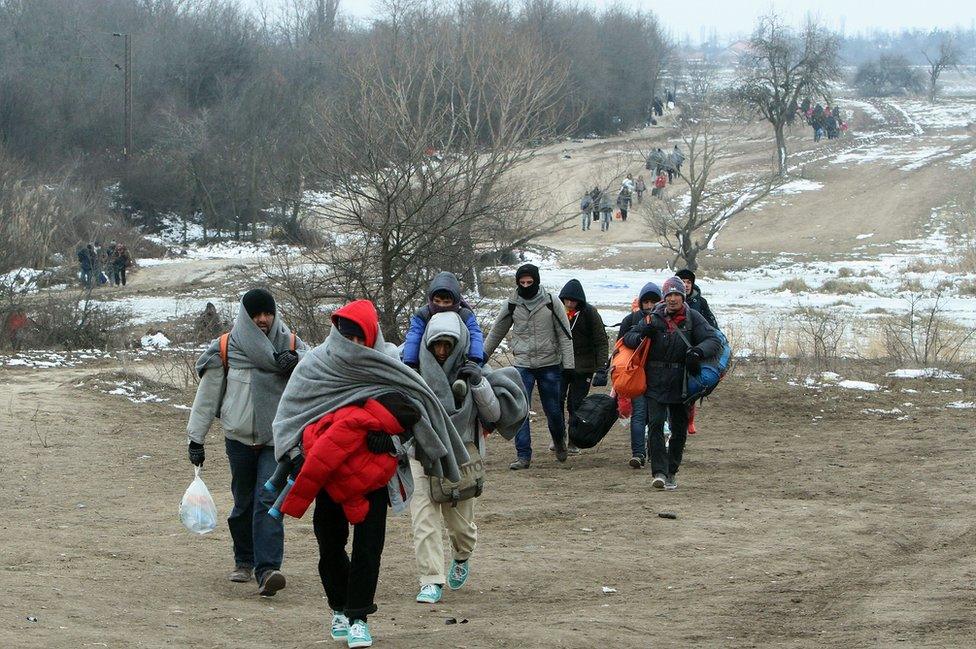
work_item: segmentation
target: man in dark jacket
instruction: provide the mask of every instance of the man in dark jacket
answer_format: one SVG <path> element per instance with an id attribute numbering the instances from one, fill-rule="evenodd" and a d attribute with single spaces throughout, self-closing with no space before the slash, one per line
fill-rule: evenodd
<path id="1" fill-rule="evenodd" d="M 663 285 L 664 301 L 655 307 L 648 322 L 639 322 L 624 336 L 623 345 L 635 350 L 645 339 L 649 339 L 650 347 L 645 368 L 647 383 L 645 394 L 649 430 L 653 487 L 673 490 L 677 488 L 675 476 L 679 468 L 687 436 L 688 412 L 686 404 L 686 373 L 698 371 L 703 360 L 717 355 L 722 347 L 715 331 L 700 314 L 686 305 L 684 284 L 679 277 L 671 277 Z M 671 440 L 666 446 L 663 432 L 664 422 L 670 416 Z"/>
<path id="2" fill-rule="evenodd" d="M 589 392 L 594 373 L 606 365 L 609 351 L 609 344 L 605 326 L 597 309 L 587 302 L 584 290 L 578 279 L 570 279 L 560 292 L 559 297 L 565 307 L 573 341 L 575 364 L 575 369 L 564 369 L 562 378 L 561 399 L 570 421 L 576 409 Z M 575 447 L 569 446 L 568 451 L 572 453 Z"/>
<path id="3" fill-rule="evenodd" d="M 632 456 L 628 465 L 636 469 L 644 467 L 646 462 L 647 409 L 643 397 L 631 400 L 631 411 L 630 424 Z M 654 308 L 662 299 L 662 291 L 655 282 L 649 282 L 641 288 L 636 305 L 637 309 L 625 317 L 620 324 L 617 339 L 622 339 L 636 324 L 640 324 L 644 316 L 650 316 Z"/>
<path id="4" fill-rule="evenodd" d="M 689 307 L 700 313 L 713 328 L 718 328 L 717 321 L 708 304 L 707 300 L 703 297 L 699 288 L 695 285 L 696 277 L 694 273 L 688 269 L 683 269 L 676 273 L 677 277 L 681 278 L 684 284 L 687 298 L 686 303 Z"/>

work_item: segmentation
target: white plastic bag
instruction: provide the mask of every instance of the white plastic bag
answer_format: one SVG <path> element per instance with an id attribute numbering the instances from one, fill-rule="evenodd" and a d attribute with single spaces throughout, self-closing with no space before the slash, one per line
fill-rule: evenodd
<path id="1" fill-rule="evenodd" d="M 183 524 L 190 532 L 203 535 L 212 531 L 216 528 L 217 520 L 217 513 L 214 501 L 206 485 L 200 476 L 200 467 L 195 467 L 195 477 L 184 494 L 179 510 L 180 518 Z"/>

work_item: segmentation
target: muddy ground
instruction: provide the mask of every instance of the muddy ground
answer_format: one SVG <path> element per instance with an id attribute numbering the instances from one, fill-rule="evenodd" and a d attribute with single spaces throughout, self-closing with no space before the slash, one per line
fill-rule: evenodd
<path id="1" fill-rule="evenodd" d="M 974 554 L 973 409 L 946 409 L 948 402 L 976 400 L 972 381 L 922 380 L 887 382 L 881 392 L 804 387 L 801 375 L 761 372 L 744 363 L 704 406 L 674 494 L 653 491 L 648 472 L 629 469 L 629 432 L 620 426 L 598 447 L 560 466 L 548 452 L 545 428 L 536 420 L 536 461 L 528 472 L 511 473 L 512 444 L 494 438 L 489 445 L 489 488 L 479 502 L 480 541 L 468 586 L 433 607 L 414 604 L 417 584 L 407 517 L 391 517 L 377 602 L 381 610 L 370 620 L 378 647 L 975 647 L 976 561 Z M 233 559 L 226 525 L 206 537 L 190 536 L 179 523 L 176 509 L 193 472 L 185 456 L 185 411 L 172 407 L 193 397 L 170 391 L 171 403 L 139 404 L 93 389 L 96 379 L 119 369 L 112 361 L 47 371 L 0 368 L 0 477 L 8 487 L 0 533 L 0 647 L 331 647 L 310 519 L 287 522 L 286 589 L 270 600 L 256 596 L 256 585 L 227 582 Z M 895 161 L 837 166 L 832 157 L 857 145 L 853 139 L 815 145 L 799 127 L 789 140 L 799 176 L 823 183 L 823 189 L 776 198 L 732 221 L 703 259 L 705 277 L 716 270 L 753 267 L 786 250 L 814 260 L 849 253 L 863 245 L 856 235 L 873 232 L 872 245 L 920 236 L 935 207 L 951 202 L 972 206 L 972 171 L 939 161 L 906 174 Z M 669 149 L 675 142 L 672 129 L 661 128 L 611 139 L 566 143 L 542 149 L 525 173 L 550 180 L 550 204 L 573 205 L 582 187 L 606 183 L 618 173 L 643 171 L 635 148 L 651 142 Z M 128 288 L 103 290 L 110 296 L 228 295 L 254 260 L 209 259 L 149 267 L 131 275 Z M 608 259 L 607 245 L 651 240 L 640 218 L 613 225 L 609 234 L 571 230 L 546 238 L 566 268 L 659 268 L 670 258 L 655 249 L 622 246 Z M 952 143 L 965 129 L 902 137 L 914 127 L 883 105 L 884 124 L 856 111 L 856 131 L 876 133 L 879 141 L 921 147 Z M 744 128 L 720 174 L 769 167 L 772 147 L 768 131 L 757 125 Z M 211 434 L 205 476 L 223 518 L 231 507 L 228 470 L 217 429 Z M 863 367 L 864 378 L 877 382 L 884 371 Z"/>
<path id="2" fill-rule="evenodd" d="M 976 562 L 971 508 L 976 492 L 972 477 L 973 411 L 946 409 L 946 403 L 973 396 L 971 382 L 921 380 L 890 382 L 880 392 L 804 387 L 741 366 L 703 408 L 674 493 L 653 491 L 648 473 L 628 468 L 629 433 L 618 425 L 601 445 L 561 465 L 546 451 L 544 427 L 536 420 L 536 460 L 529 471 L 511 473 L 512 446 L 497 438 L 489 444 L 489 487 L 479 502 L 480 539 L 468 585 L 435 607 L 413 603 L 417 585 L 407 517 L 391 517 L 377 601 L 380 611 L 370 620 L 378 647 L 809 647 L 842 646 L 967 647 L 976 644 L 971 616 L 976 600 Z M 176 507 L 193 474 L 185 456 L 185 412 L 169 405 L 137 404 L 92 390 L 88 380 L 98 367 L 36 371 L 6 369 L 0 387 L 0 473 L 9 494 L 0 521 L 0 647 L 330 647 L 310 520 L 288 521 L 285 570 L 289 586 L 273 598 L 259 598 L 254 585 L 226 581 L 233 560 L 226 526 L 203 538 L 182 529 Z M 204 473 L 224 518 L 230 509 L 228 468 L 215 432 Z M 903 411 L 906 415 L 862 413 L 869 408 Z M 677 513 L 676 521 L 657 517 L 664 511 Z M 469 622 L 448 626 L 448 617 Z"/>

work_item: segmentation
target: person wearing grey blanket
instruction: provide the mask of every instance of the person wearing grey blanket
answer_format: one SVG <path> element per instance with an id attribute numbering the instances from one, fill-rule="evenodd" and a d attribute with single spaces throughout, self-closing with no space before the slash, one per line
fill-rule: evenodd
<path id="1" fill-rule="evenodd" d="M 472 456 L 485 456 L 485 438 L 481 430 L 497 430 L 510 440 L 517 433 L 528 413 L 528 406 L 520 375 L 515 368 L 490 369 L 467 360 L 471 337 L 461 317 L 455 312 L 442 312 L 432 316 L 425 331 L 419 353 L 419 373 L 437 396 Z M 469 561 L 477 542 L 477 527 L 475 523 L 475 497 L 453 503 L 435 503 L 427 489 L 418 488 L 409 502 L 415 551 L 421 589 L 415 600 L 420 603 L 434 604 L 440 601 L 445 581 L 453 591 L 460 589 L 469 576 Z M 451 567 L 445 580 L 443 534 L 446 528 L 454 552 Z M 422 486 L 428 483 L 422 464 L 412 459 L 410 465 L 414 480 Z"/>
<path id="2" fill-rule="evenodd" d="M 392 447 L 380 446 L 381 437 L 367 432 L 366 445 L 371 452 L 392 452 L 401 457 L 400 466 L 386 487 L 368 494 L 369 510 L 365 521 L 355 525 L 351 559 L 344 550 L 349 533 L 348 521 L 325 490 L 320 491 L 315 504 L 314 527 L 320 550 L 319 572 L 332 610 L 332 638 L 346 638 L 349 646 L 369 646 L 372 641 L 366 617 L 377 610 L 373 599 L 385 537 L 385 512 L 389 505 L 397 512 L 405 511 L 414 488 L 406 455 L 413 455 L 427 473 L 456 481 L 460 478 L 459 466 L 470 461 L 463 439 L 437 396 L 419 374 L 400 361 L 398 348 L 384 340 L 374 305 L 368 300 L 357 300 L 339 309 L 332 316 L 333 326 L 325 341 L 303 356 L 281 398 L 273 424 L 276 458 L 295 458 L 304 454 L 302 446 L 304 428 L 327 414 L 345 406 L 396 392 L 419 413 L 405 444 L 388 435 L 384 436 Z"/>
<path id="3" fill-rule="evenodd" d="M 259 585 L 259 594 L 270 597 L 285 586 L 285 577 L 280 571 L 283 555 L 284 533 L 282 522 L 267 514 L 276 497 L 262 487 L 276 468 L 272 432 L 273 415 L 292 372 L 307 349 L 305 343 L 292 333 L 279 316 L 274 298 L 268 290 L 257 288 L 245 293 L 223 352 L 220 338 L 214 340 L 196 362 L 196 371 L 200 379 L 187 427 L 189 460 L 196 466 L 202 466 L 205 459 L 205 439 L 215 417 L 219 417 L 225 436 L 225 446 L 230 465 L 234 507 L 228 519 L 236 565 L 229 577 L 231 581 L 247 583 L 253 574 Z"/>

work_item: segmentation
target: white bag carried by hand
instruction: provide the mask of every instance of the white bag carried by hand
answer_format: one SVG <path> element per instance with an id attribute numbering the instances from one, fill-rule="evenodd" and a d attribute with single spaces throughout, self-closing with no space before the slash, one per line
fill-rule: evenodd
<path id="1" fill-rule="evenodd" d="M 195 467 L 195 477 L 184 494 L 179 510 L 180 518 L 184 526 L 191 532 L 202 535 L 213 531 L 217 524 L 217 513 L 214 501 L 206 485 L 200 476 L 200 467 Z"/>

